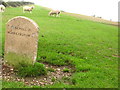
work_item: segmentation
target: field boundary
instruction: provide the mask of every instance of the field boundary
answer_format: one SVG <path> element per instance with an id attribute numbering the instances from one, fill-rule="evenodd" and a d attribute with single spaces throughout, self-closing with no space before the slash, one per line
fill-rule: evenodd
<path id="1" fill-rule="evenodd" d="M 111 21 L 100 18 L 91 16 L 89 16 L 78 14 L 66 12 L 63 13 L 65 14 L 76 17 L 83 19 L 89 20 L 97 22 L 106 24 L 111 25 L 118 26 L 118 22 Z"/>

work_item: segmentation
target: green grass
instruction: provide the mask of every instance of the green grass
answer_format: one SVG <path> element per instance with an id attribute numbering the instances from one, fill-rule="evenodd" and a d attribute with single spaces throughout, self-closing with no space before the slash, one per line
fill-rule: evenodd
<path id="1" fill-rule="evenodd" d="M 70 72 L 70 69 L 66 68 L 65 69 L 64 67 L 63 72 Z"/>
<path id="2" fill-rule="evenodd" d="M 37 61 L 42 62 L 46 62 L 55 65 L 71 65 L 75 66 L 76 70 L 76 72 L 72 75 L 71 79 L 72 85 L 63 83 L 64 82 L 58 82 L 53 85 L 49 85 L 45 87 L 52 88 L 56 88 L 54 87 L 61 88 L 63 87 L 70 88 L 74 87 L 79 88 L 117 88 L 118 86 L 118 57 L 113 57 L 113 55 L 117 55 L 118 53 L 118 30 L 116 26 L 107 25 L 87 20 L 84 20 L 76 17 L 68 16 L 70 15 L 61 14 L 61 17 L 55 18 L 57 17 L 52 17 L 48 16 L 48 14 L 49 10 L 47 10 L 41 7 L 36 6 L 32 14 L 28 13 L 22 13 L 22 7 L 16 8 L 7 8 L 5 13 L 3 13 L 2 35 L 2 48 L 4 48 L 5 32 L 5 26 L 8 20 L 16 16 L 25 16 L 32 19 L 38 24 L 40 28 L 39 32 L 38 51 Z M 3 83 L 3 87 L 7 87 L 7 84 Z M 4 54 L 4 52 L 1 53 Z"/>
<path id="3" fill-rule="evenodd" d="M 47 73 L 47 71 L 44 65 L 40 63 L 37 62 L 33 65 L 20 64 L 22 65 L 17 68 L 18 71 L 17 72 L 18 76 L 25 77 L 33 77 L 42 75 L 46 75 Z"/>
<path id="4" fill-rule="evenodd" d="M 1 82 L 3 83 L 2 88 L 32 88 L 29 86 L 27 86 L 20 82 L 16 82 L 8 81 L 10 82 L 6 81 Z"/>
<path id="5" fill-rule="evenodd" d="M 8 62 L 7 63 L 12 65 L 17 68 L 18 67 L 20 67 L 20 64 L 29 65 L 27 64 L 32 65 L 33 64 L 33 60 L 28 57 L 24 55 L 19 55 L 21 54 L 17 55 L 19 54 L 8 52 L 10 53 L 6 53 L 4 57 L 4 60 Z"/>

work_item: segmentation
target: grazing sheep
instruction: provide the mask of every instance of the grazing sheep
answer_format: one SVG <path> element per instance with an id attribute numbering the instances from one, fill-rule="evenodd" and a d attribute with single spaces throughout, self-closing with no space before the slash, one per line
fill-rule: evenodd
<path id="1" fill-rule="evenodd" d="M 4 5 L 0 5 L 0 12 L 4 12 L 5 10 L 5 6 Z"/>
<path id="2" fill-rule="evenodd" d="M 97 18 L 101 18 L 103 17 L 99 17 Z"/>
<path id="3" fill-rule="evenodd" d="M 59 14 L 62 13 L 58 10 L 54 11 L 50 11 L 49 14 L 51 16 L 55 15 L 57 18 L 59 16 L 60 18 Z"/>
<path id="4" fill-rule="evenodd" d="M 27 11 L 31 13 L 34 7 L 35 6 L 24 6 L 23 8 L 23 12 Z"/>

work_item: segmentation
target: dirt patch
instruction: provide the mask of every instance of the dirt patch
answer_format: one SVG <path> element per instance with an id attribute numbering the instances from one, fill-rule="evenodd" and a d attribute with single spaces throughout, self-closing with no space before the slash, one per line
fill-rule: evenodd
<path id="1" fill-rule="evenodd" d="M 3 69 L 2 76 L 3 80 L 9 81 L 13 81 L 22 82 L 27 85 L 32 86 L 34 85 L 35 87 L 36 85 L 39 86 L 51 85 L 53 84 L 57 81 L 59 81 L 65 78 L 70 78 L 70 76 L 71 76 L 74 69 L 73 67 L 69 66 L 60 66 L 52 65 L 47 63 L 43 63 L 48 71 L 47 74 L 48 75 L 33 77 L 28 77 L 22 78 L 17 76 L 14 70 L 15 69 L 7 65 L 3 64 L 2 71 Z M 69 71 L 65 71 L 66 67 Z M 68 83 L 70 82 L 65 82 Z"/>
<path id="2" fill-rule="evenodd" d="M 118 55 L 113 55 L 111 56 L 120 58 L 120 56 Z"/>

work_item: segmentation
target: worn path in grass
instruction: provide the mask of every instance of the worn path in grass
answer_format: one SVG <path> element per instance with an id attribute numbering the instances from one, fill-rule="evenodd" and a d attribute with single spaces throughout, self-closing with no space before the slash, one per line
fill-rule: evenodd
<path id="1" fill-rule="evenodd" d="M 69 78 L 71 79 L 66 79 L 70 82 L 72 82 L 72 84 L 67 84 L 63 82 L 63 80 L 52 85 L 45 86 L 45 87 L 54 88 L 61 88 L 65 87 L 68 88 L 72 87 L 81 88 L 113 88 L 118 87 L 118 30 L 116 26 L 108 25 L 97 22 L 94 22 L 89 20 L 85 20 L 79 17 L 75 17 L 68 14 L 61 14 L 61 17 L 55 18 L 57 17 L 52 17 L 48 16 L 49 9 L 48 11 L 44 8 L 37 6 L 36 6 L 32 13 L 33 14 L 27 13 L 22 13 L 22 7 L 14 8 L 7 8 L 5 13 L 3 13 L 2 36 L 3 37 L 2 46 L 4 48 L 5 29 L 5 25 L 9 19 L 10 19 L 16 16 L 25 16 L 32 19 L 38 24 L 40 28 L 38 46 L 38 52 L 37 61 L 41 62 L 45 62 L 54 65 L 71 65 L 75 66 L 76 70 L 76 72 Z M 13 83 L 9 83 L 12 86 L 9 86 L 7 81 L 3 82 L 3 87 L 12 87 Z"/>

